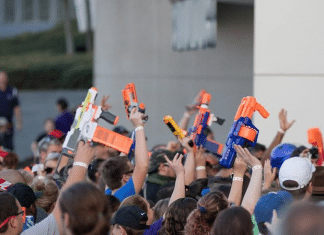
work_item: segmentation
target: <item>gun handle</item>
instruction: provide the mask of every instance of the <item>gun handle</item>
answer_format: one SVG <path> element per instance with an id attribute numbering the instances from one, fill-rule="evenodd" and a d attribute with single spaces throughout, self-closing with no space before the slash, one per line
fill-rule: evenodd
<path id="1" fill-rule="evenodd" d="M 222 124 L 227 120 L 217 117 L 216 116 L 216 121 L 214 121 L 220 125 L 224 125 Z"/>
<path id="2" fill-rule="evenodd" d="M 119 119 L 119 117 L 112 114 L 113 113 L 107 112 L 102 112 L 99 118 L 100 118 L 113 125 L 116 125 L 118 123 Z"/>
<path id="3" fill-rule="evenodd" d="M 261 104 L 257 103 L 256 108 L 256 109 L 260 114 L 263 118 L 268 118 L 269 114 L 270 115 L 269 113 Z"/>

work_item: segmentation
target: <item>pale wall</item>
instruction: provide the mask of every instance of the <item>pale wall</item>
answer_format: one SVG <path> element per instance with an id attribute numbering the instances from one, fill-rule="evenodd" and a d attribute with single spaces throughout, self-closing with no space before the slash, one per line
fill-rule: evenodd
<path id="1" fill-rule="evenodd" d="M 150 148 L 155 144 L 166 142 L 175 139 L 162 120 L 164 115 L 172 115 L 178 121 L 184 110 L 185 105 L 192 101 L 200 89 L 204 88 L 212 94 L 211 109 L 216 115 L 228 119 L 223 126 L 213 125 L 212 129 L 217 132 L 216 139 L 224 143 L 233 120 L 234 115 L 242 97 L 252 94 L 253 68 L 253 6 L 224 4 L 218 4 L 218 48 L 180 53 L 171 51 L 171 5 L 168 0 L 109 0 L 97 0 L 97 26 L 95 38 L 94 74 L 95 78 L 94 83 L 99 89 L 100 94 L 111 94 L 112 112 L 120 116 L 120 123 L 130 128 L 130 124 L 126 121 L 121 94 L 121 90 L 127 83 L 134 82 L 137 88 L 139 101 L 146 103 L 149 120 L 147 124 L 146 131 L 149 140 L 148 144 Z"/>
<path id="2" fill-rule="evenodd" d="M 324 48 L 323 44 L 324 40 L 324 13 L 323 15 L 324 1 L 319 0 L 309 1 L 284 0 L 286 1 L 275 0 L 271 1 L 255 0 L 255 23 L 254 92 L 260 103 L 266 107 L 272 115 L 266 120 L 261 120 L 260 116 L 256 115 L 255 120 L 256 126 L 261 129 L 259 141 L 269 144 L 279 127 L 278 117 L 278 113 L 281 107 L 288 109 L 288 120 L 295 119 L 298 120 L 286 136 L 284 140 L 288 142 L 307 143 L 307 129 L 314 126 L 320 126 L 323 132 L 323 118 L 324 112 L 322 108 L 324 80 Z"/>

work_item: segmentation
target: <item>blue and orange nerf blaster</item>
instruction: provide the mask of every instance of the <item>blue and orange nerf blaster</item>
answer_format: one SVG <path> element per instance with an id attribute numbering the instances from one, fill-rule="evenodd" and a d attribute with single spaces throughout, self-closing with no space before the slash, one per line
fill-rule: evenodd
<path id="1" fill-rule="evenodd" d="M 207 139 L 207 135 L 206 130 L 209 125 L 210 127 L 213 122 L 217 122 L 217 118 L 212 114 L 211 114 L 209 108 L 208 110 L 208 106 L 210 102 L 211 96 L 209 93 L 205 92 L 202 96 L 202 99 L 201 104 L 199 108 L 198 114 L 196 116 L 193 126 L 189 128 L 189 135 L 191 135 L 196 148 L 200 146 L 204 147 L 207 150 L 217 155 L 222 155 L 223 145 L 215 141 Z"/>
<path id="2" fill-rule="evenodd" d="M 138 111 L 144 114 L 145 114 L 145 104 L 143 103 L 138 103 L 137 95 L 135 85 L 134 83 L 130 83 L 125 86 L 125 88 L 121 91 L 122 93 L 123 99 L 126 113 L 127 115 L 127 119 L 129 119 L 130 114 L 132 110 L 132 109 L 137 108 Z M 129 160 L 132 156 L 135 150 L 136 143 L 135 136 L 135 131 L 133 131 L 131 137 L 131 138 L 133 141 L 128 154 L 128 155 Z M 143 121 L 146 122 L 147 122 L 148 118 L 148 116 L 146 115 L 144 116 L 143 117 Z"/>
<path id="3" fill-rule="evenodd" d="M 229 132 L 226 143 L 226 146 L 221 159 L 219 163 L 223 166 L 230 169 L 233 165 L 236 157 L 236 152 L 234 148 L 234 144 L 239 145 L 243 147 L 255 146 L 258 136 L 259 131 L 252 123 L 251 119 L 254 112 L 258 111 L 263 118 L 267 118 L 269 115 L 268 111 L 261 105 L 256 101 L 256 98 L 252 97 L 244 97 L 242 100 L 240 105 L 235 116 L 233 124 Z"/>

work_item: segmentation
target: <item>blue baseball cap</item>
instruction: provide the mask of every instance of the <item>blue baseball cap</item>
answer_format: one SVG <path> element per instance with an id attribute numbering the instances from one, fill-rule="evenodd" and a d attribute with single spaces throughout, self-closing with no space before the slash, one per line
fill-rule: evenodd
<path id="1" fill-rule="evenodd" d="M 274 168 L 277 167 L 279 170 L 284 161 L 290 158 L 290 156 L 292 153 L 296 148 L 296 146 L 288 143 L 284 143 L 276 146 L 272 151 L 270 157 L 271 166 Z"/>
<path id="2" fill-rule="evenodd" d="M 262 222 L 266 222 L 271 223 L 273 215 L 273 210 L 276 210 L 279 218 L 283 216 L 285 211 L 285 208 L 289 207 L 293 201 L 293 197 L 292 196 L 289 192 L 285 191 L 280 191 L 276 192 L 271 192 L 261 197 L 257 203 L 255 207 L 254 213 L 257 224 L 261 223 Z"/>

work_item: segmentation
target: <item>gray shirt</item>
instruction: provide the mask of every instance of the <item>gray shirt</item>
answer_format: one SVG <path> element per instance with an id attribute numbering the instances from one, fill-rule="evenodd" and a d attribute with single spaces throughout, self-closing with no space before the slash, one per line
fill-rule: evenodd
<path id="1" fill-rule="evenodd" d="M 40 222 L 36 224 L 32 227 L 24 231 L 21 235 L 60 235 L 57 223 L 53 214 L 51 213 L 49 216 Z"/>

